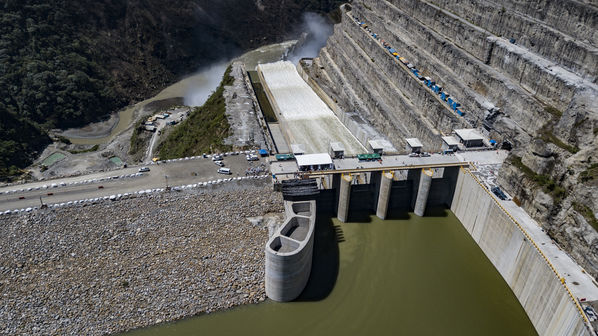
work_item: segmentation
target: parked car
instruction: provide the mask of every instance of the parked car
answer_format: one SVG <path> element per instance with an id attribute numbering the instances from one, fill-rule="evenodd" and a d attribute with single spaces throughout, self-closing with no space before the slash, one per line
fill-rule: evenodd
<path id="1" fill-rule="evenodd" d="M 215 164 L 221 167 L 225 166 L 224 165 L 224 163 L 220 160 L 216 160 L 218 161 L 214 161 Z"/>
<path id="2" fill-rule="evenodd" d="M 218 171 L 218 173 L 223 174 L 230 175 L 231 173 L 229 168 L 219 168 Z"/>
<path id="3" fill-rule="evenodd" d="M 246 156 L 246 160 L 249 161 L 258 161 L 259 159 L 259 157 L 257 155 L 253 154 L 249 154 L 247 155 Z"/>
<path id="4" fill-rule="evenodd" d="M 498 187 L 497 186 L 492 188 L 491 189 L 491 190 L 498 198 L 502 200 L 506 200 L 507 198 L 506 194 Z"/>
<path id="5" fill-rule="evenodd" d="M 142 167 L 137 171 L 142 172 L 146 172 L 150 171 L 150 168 L 148 167 Z"/>
<path id="6" fill-rule="evenodd" d="M 223 156 L 221 155 L 216 154 L 212 156 L 212 161 L 221 161 L 223 160 Z"/>

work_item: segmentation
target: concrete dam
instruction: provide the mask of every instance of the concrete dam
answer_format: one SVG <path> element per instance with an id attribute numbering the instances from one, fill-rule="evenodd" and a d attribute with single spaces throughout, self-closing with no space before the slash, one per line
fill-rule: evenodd
<path id="1" fill-rule="evenodd" d="M 508 284 L 540 335 L 594 335 L 593 310 L 586 302 L 598 300 L 598 286 L 563 250 L 558 256 L 539 241 L 537 224 L 514 208 L 512 200 L 494 190 L 497 180 L 482 181 L 476 167 L 478 160 L 483 161 L 489 150 L 515 147 L 514 154 L 553 118 L 543 104 L 566 110 L 568 102 L 576 96 L 588 94 L 579 87 L 594 88 L 592 69 L 570 56 L 560 56 L 567 67 L 550 63 L 550 71 L 538 68 L 543 61 L 533 57 L 511 40 L 493 37 L 493 33 L 468 23 L 445 10 L 425 1 L 358 1 L 343 7 L 343 18 L 319 56 L 299 63 L 297 72 L 313 92 L 302 103 L 290 104 L 286 95 L 293 90 L 281 87 L 272 66 L 263 66 L 260 73 L 267 95 L 279 116 L 287 142 L 308 144 L 309 150 L 284 154 L 271 162 L 274 184 L 282 189 L 286 202 L 315 202 L 309 212 L 335 216 L 342 222 L 350 221 L 354 213 L 369 212 L 381 219 L 387 218 L 397 211 L 411 211 L 418 216 L 425 216 L 427 207 L 445 207 L 452 211 Z M 266 249 L 266 288 L 270 288 L 269 297 L 278 301 L 289 301 L 298 296 L 310 271 L 305 259 L 298 263 L 294 260 L 312 254 L 310 243 L 293 244 L 288 250 L 299 257 L 279 258 L 277 249 L 284 249 L 285 225 L 271 238 Z M 320 129 L 318 134 L 326 135 L 322 141 L 305 128 L 300 130 L 290 122 L 292 116 L 309 119 L 312 102 L 316 96 L 324 102 L 337 119 L 350 133 Z M 531 70 L 516 73 L 514 66 L 499 61 L 510 57 L 537 71 L 534 82 L 530 78 Z M 347 139 L 357 140 L 363 149 L 378 156 L 373 159 L 354 147 L 346 151 L 336 145 Z M 536 52 L 549 59 L 559 57 L 538 45 Z M 465 41 L 456 33 L 464 29 L 478 39 Z M 294 181 L 311 181 L 311 186 L 301 185 L 297 192 L 291 192 Z M 440 29 L 449 19 L 453 23 L 441 35 L 430 27 Z M 483 136 L 467 139 L 463 134 L 470 131 Z M 291 223 L 296 215 L 288 211 L 285 223 Z M 514 25 L 521 25 L 527 20 L 516 16 Z M 378 140 L 390 142 L 389 146 L 375 146 Z M 504 158 L 491 169 L 501 169 Z M 517 84 L 512 85 L 512 76 L 520 76 Z M 429 155 L 423 151 L 450 153 Z M 435 22 L 427 13 L 434 12 Z M 486 7 L 475 7 L 476 13 Z M 445 38 L 457 45 L 446 44 Z"/>
<path id="2" fill-rule="evenodd" d="M 438 206 L 450 208 L 502 276 L 520 302 L 537 331 L 541 335 L 590 335 L 589 323 L 583 309 L 555 267 L 527 232 L 471 172 L 466 165 L 453 167 L 408 169 L 404 171 L 375 171 L 364 182 L 356 175 L 328 172 L 333 182 L 329 188 L 317 187 L 316 179 L 324 178 L 324 172 L 312 176 L 313 187 L 319 191 L 318 195 L 287 192 L 283 184 L 287 220 L 269 240 L 266 249 L 266 287 L 268 296 L 275 301 L 289 301 L 298 296 L 305 285 L 310 272 L 313 243 L 308 233 L 308 226 L 316 212 L 322 214 L 330 211 L 342 221 L 350 220 L 352 212 L 369 211 L 384 219 L 391 211 L 399 209 L 413 211 L 418 215 L 425 215 L 425 206 Z M 290 246 L 287 251 L 281 240 L 292 236 L 289 229 L 296 226 L 297 217 L 304 219 L 303 243 Z M 296 206 L 303 206 L 303 215 L 296 211 Z M 313 201 L 300 201 L 307 198 Z"/>

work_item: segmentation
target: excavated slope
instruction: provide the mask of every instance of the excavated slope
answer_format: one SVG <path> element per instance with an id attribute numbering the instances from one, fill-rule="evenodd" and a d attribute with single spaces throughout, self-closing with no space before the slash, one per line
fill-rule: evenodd
<path id="1" fill-rule="evenodd" d="M 573 0 L 545 0 L 538 2 L 472 0 L 468 1 L 448 0 L 427 1 L 419 0 L 358 0 L 344 7 L 342 20 L 310 69 L 310 74 L 344 111 L 357 112 L 391 140 L 397 148 L 403 148 L 405 137 L 418 137 L 428 150 L 439 150 L 441 145 L 440 134 L 448 134 L 458 128 L 477 128 L 488 137 L 514 147 L 500 172 L 499 184 L 519 201 L 528 212 L 539 221 L 551 236 L 594 276 L 598 276 L 598 236 L 596 232 L 598 205 L 598 12 L 597 6 Z M 384 48 L 383 43 L 388 43 L 424 77 L 430 77 L 458 102 L 463 115 L 453 109 Z"/>

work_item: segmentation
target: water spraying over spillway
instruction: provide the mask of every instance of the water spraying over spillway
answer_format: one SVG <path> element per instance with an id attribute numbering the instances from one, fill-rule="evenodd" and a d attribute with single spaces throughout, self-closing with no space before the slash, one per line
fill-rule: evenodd
<path id="1" fill-rule="evenodd" d="M 333 25 L 320 15 L 313 13 L 305 13 L 303 17 L 302 32 L 308 34 L 304 43 L 291 52 L 288 60 L 295 64 L 302 58 L 313 58 L 317 56 L 319 52 L 326 44 L 328 38 L 333 32 Z"/>
<path id="2" fill-rule="evenodd" d="M 199 71 L 199 76 L 195 76 L 194 80 L 184 97 L 184 103 L 188 106 L 200 106 L 204 104 L 207 99 L 214 91 L 218 86 L 229 62 L 227 61 L 220 61 L 222 62 L 215 63 Z"/>

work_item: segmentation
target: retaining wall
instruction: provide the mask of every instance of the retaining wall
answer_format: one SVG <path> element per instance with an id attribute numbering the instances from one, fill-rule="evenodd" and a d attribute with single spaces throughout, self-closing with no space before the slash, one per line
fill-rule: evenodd
<path id="1" fill-rule="evenodd" d="M 578 303 L 574 298 L 550 262 L 526 233 L 479 182 L 470 172 L 462 169 L 459 174 L 451 209 L 509 285 L 525 310 L 539 335 L 591 335 L 584 323 L 584 316 Z"/>
<path id="2" fill-rule="evenodd" d="M 313 251 L 316 201 L 296 202 L 285 201 L 285 213 L 286 219 L 284 223 L 267 242 L 265 250 L 266 260 L 265 280 L 266 294 L 271 300 L 285 302 L 294 300 L 301 294 L 308 281 L 311 271 Z"/>

